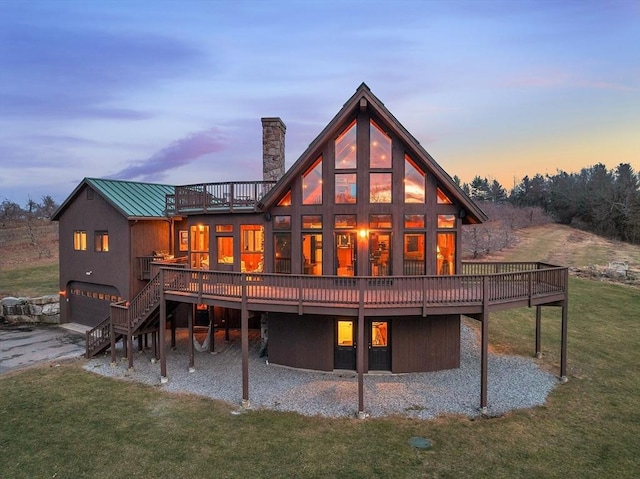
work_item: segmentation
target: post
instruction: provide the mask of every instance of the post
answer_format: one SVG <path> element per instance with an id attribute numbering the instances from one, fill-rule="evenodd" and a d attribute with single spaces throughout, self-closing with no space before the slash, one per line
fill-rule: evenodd
<path id="1" fill-rule="evenodd" d="M 561 355 L 560 378 L 561 382 L 567 382 L 568 379 L 566 370 L 567 368 L 567 341 L 568 319 L 568 294 L 567 294 L 562 306 L 562 314 L 561 351 Z"/>
<path id="2" fill-rule="evenodd" d="M 357 336 L 356 353 L 358 380 L 358 417 L 363 420 L 366 416 L 364 408 L 364 386 L 363 382 L 364 372 L 364 353 L 366 348 L 365 333 L 364 298 L 364 282 L 362 278 L 358 278 L 359 290 L 358 328 Z"/>
<path id="3" fill-rule="evenodd" d="M 215 350 L 215 323 L 214 306 L 208 306 L 208 316 L 210 324 L 209 333 L 209 341 L 210 351 L 212 354 Z"/>
<path id="4" fill-rule="evenodd" d="M 166 345 L 165 336 L 167 315 L 166 312 L 166 304 L 164 290 L 164 277 L 163 268 L 160 271 L 160 322 L 159 331 L 160 355 L 161 383 L 165 383 L 168 381 L 166 359 Z"/>
<path id="5" fill-rule="evenodd" d="M 541 314 L 542 308 L 539 304 L 536 308 L 536 317 L 535 350 L 535 354 L 537 358 L 542 358 L 541 347 Z"/>
<path id="6" fill-rule="evenodd" d="M 194 361 L 194 346 L 193 342 L 194 338 L 194 320 L 196 308 L 196 304 L 192 304 L 190 310 L 188 314 L 188 328 L 189 340 L 188 344 L 189 358 L 189 372 L 195 372 Z"/>
<path id="7" fill-rule="evenodd" d="M 489 295 L 487 278 L 486 275 L 483 279 L 483 308 L 481 318 L 481 387 L 480 410 L 482 414 L 487 414 L 487 398 L 488 354 L 488 322 L 489 318 L 488 303 L 488 299 Z"/>
<path id="8" fill-rule="evenodd" d="M 110 336 L 111 358 L 111 365 L 114 366 L 116 365 L 116 352 L 115 350 L 116 346 L 115 333 L 113 323 L 113 308 L 111 311 L 110 326 L 109 324 Z"/>
<path id="9" fill-rule="evenodd" d="M 249 358 L 248 331 L 248 315 L 246 291 L 246 275 L 242 274 L 241 277 L 242 292 L 241 307 L 241 338 L 242 360 L 242 388 L 243 392 L 242 401 L 242 407 L 246 408 L 250 407 L 249 394 L 249 366 L 248 362 Z"/>

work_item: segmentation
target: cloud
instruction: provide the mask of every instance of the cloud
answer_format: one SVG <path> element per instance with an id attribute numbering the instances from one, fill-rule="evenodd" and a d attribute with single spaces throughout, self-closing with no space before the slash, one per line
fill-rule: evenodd
<path id="1" fill-rule="evenodd" d="M 143 161 L 134 162 L 127 167 L 109 176 L 111 178 L 147 181 L 157 181 L 164 177 L 167 171 L 186 165 L 205 155 L 223 151 L 227 145 L 227 140 L 217 128 L 210 129 L 194 133 L 184 138 L 175 141 Z"/>

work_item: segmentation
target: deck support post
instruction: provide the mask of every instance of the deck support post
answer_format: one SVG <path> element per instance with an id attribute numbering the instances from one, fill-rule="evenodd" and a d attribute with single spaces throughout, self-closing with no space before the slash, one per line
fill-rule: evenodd
<path id="1" fill-rule="evenodd" d="M 483 277 L 483 307 L 481 317 L 481 373 L 480 410 L 482 414 L 486 414 L 487 410 L 487 399 L 488 353 L 488 332 L 489 312 L 488 308 L 489 296 L 489 286 L 487 278 Z"/>
<path id="2" fill-rule="evenodd" d="M 111 359 L 111 365 L 115 367 L 116 361 L 116 344 L 115 333 L 113 323 L 113 316 L 111 316 L 109 327 L 110 331 L 110 337 Z"/>
<path id="3" fill-rule="evenodd" d="M 535 355 L 538 359 L 542 357 L 541 348 L 541 322 L 542 308 L 539 304 L 536 308 L 536 321 L 535 344 Z"/>
<path id="4" fill-rule="evenodd" d="M 150 334 L 152 334 L 152 342 L 153 356 L 154 360 L 158 360 L 159 359 L 158 342 L 158 332 L 154 331 Z"/>
<path id="5" fill-rule="evenodd" d="M 241 303 L 241 338 L 242 360 L 242 405 L 244 409 L 250 407 L 249 394 L 249 355 L 248 332 L 248 315 L 247 302 L 246 279 L 246 275 L 242 274 L 241 279 L 242 296 Z"/>
<path id="6" fill-rule="evenodd" d="M 364 407 L 364 353 L 366 348 L 365 333 L 364 296 L 364 281 L 359 277 L 359 302 L 357 330 L 357 338 L 356 353 L 358 381 L 358 417 L 362 418 L 366 417 Z"/>
<path id="7" fill-rule="evenodd" d="M 167 315 L 164 288 L 164 276 L 163 269 L 161 269 L 159 281 L 160 283 L 160 304 L 159 308 L 160 320 L 159 331 L 160 355 L 161 383 L 166 383 L 168 380 L 167 375 L 166 352 L 166 339 L 165 339 Z M 172 321 L 173 324 L 176 321 Z"/>
<path id="8" fill-rule="evenodd" d="M 127 351 L 128 367 L 131 371 L 133 368 L 133 336 L 131 326 L 129 323 L 128 327 L 128 331 L 126 340 L 127 342 Z M 130 319 L 128 316 L 127 320 L 130 324 Z"/>
<path id="9" fill-rule="evenodd" d="M 196 308 L 196 304 L 192 304 L 188 314 L 188 328 L 189 340 L 188 344 L 189 358 L 189 367 L 188 372 L 195 372 L 194 351 L 194 343 L 193 345 L 194 337 L 194 320 Z"/>
<path id="10" fill-rule="evenodd" d="M 568 319 L 568 293 L 562 305 L 562 314 L 561 337 L 561 353 L 560 376 L 560 380 L 563 382 L 567 382 L 567 341 Z"/>
<path id="11" fill-rule="evenodd" d="M 209 350 L 212 354 L 215 350 L 215 327 L 214 306 L 208 306 L 208 316 L 210 324 L 209 333 Z"/>

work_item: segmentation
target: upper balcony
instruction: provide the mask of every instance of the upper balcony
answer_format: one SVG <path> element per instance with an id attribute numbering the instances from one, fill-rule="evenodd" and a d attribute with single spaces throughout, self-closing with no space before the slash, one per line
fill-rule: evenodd
<path id="1" fill-rule="evenodd" d="M 197 184 L 175 187 L 175 195 L 166 195 L 166 216 L 214 213 L 241 212 L 253 212 L 262 198 L 271 190 L 276 183 L 275 181 L 256 181 L 252 182 L 233 182 Z"/>

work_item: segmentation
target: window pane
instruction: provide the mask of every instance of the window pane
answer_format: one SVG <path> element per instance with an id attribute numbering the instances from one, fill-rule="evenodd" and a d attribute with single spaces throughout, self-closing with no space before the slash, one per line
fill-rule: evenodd
<path id="1" fill-rule="evenodd" d="M 437 188 L 437 204 L 452 204 L 452 202 L 446 194 L 442 192 L 441 188 Z"/>
<path id="2" fill-rule="evenodd" d="M 281 230 L 287 230 L 291 229 L 291 216 L 287 215 L 278 215 L 274 217 L 274 229 Z"/>
<path id="3" fill-rule="evenodd" d="M 302 229 L 322 229 L 322 215 L 302 215 Z"/>
<path id="4" fill-rule="evenodd" d="M 455 215 L 438 215 L 437 218 L 437 227 L 440 228 L 455 228 L 456 220 L 456 219 Z"/>
<path id="5" fill-rule="evenodd" d="M 391 138 L 384 133 L 380 127 L 375 122 L 371 121 L 370 128 L 370 168 L 391 168 Z"/>
<path id="6" fill-rule="evenodd" d="M 233 254 L 233 237 L 217 237 L 217 260 L 218 264 L 222 264 L 233 265 L 234 261 Z"/>
<path id="7" fill-rule="evenodd" d="M 262 272 L 264 269 L 264 227 L 260 225 L 241 225 L 241 271 L 244 272 Z"/>
<path id="8" fill-rule="evenodd" d="M 216 232 L 233 232 L 233 225 L 216 225 Z"/>
<path id="9" fill-rule="evenodd" d="M 455 233 L 439 233 L 437 236 L 437 274 L 442 275 L 451 275 L 455 274 L 456 253 L 455 248 Z"/>
<path id="10" fill-rule="evenodd" d="M 392 215 L 388 214 L 373 214 L 375 215 L 370 215 L 369 220 L 369 227 L 373 229 L 392 229 Z"/>
<path id="11" fill-rule="evenodd" d="M 289 190 L 282 198 L 277 204 L 279 206 L 289 206 L 292 204 L 291 195 L 291 190 Z"/>
<path id="12" fill-rule="evenodd" d="M 291 233 L 278 233 L 274 235 L 274 273 L 291 274 Z"/>
<path id="13" fill-rule="evenodd" d="M 408 155 L 405 155 L 405 162 L 404 197 L 405 203 L 425 203 L 425 173 L 417 167 Z"/>
<path id="14" fill-rule="evenodd" d="M 87 238 L 86 231 L 74 231 L 74 250 L 84 251 L 87 249 L 86 240 Z"/>
<path id="15" fill-rule="evenodd" d="M 347 228 L 351 229 L 356 228 L 356 215 L 335 215 L 335 220 L 334 225 L 336 229 L 340 229 Z"/>
<path id="16" fill-rule="evenodd" d="M 425 275 L 425 237 L 424 233 L 404 234 L 404 256 L 403 275 Z"/>
<path id="17" fill-rule="evenodd" d="M 314 275 L 322 275 L 322 234 L 302 234 L 302 252 L 303 274 Z"/>
<path id="18" fill-rule="evenodd" d="M 195 225 L 190 227 L 190 240 L 191 244 L 190 267 L 196 269 L 209 269 L 209 226 L 205 225 Z"/>
<path id="19" fill-rule="evenodd" d="M 322 204 L 322 157 L 319 157 L 311 168 L 304 174 L 302 179 L 303 195 L 303 204 L 307 205 L 312 204 Z"/>
<path id="20" fill-rule="evenodd" d="M 340 136 L 335 141 L 335 169 L 356 169 L 356 121 L 354 120 Z"/>
<path id="21" fill-rule="evenodd" d="M 404 220 L 404 226 L 406 229 L 410 229 L 425 228 L 425 215 L 405 215 Z"/>
<path id="22" fill-rule="evenodd" d="M 100 252 L 109 252 L 109 239 L 107 231 L 95 231 L 95 251 Z"/>
<path id="23" fill-rule="evenodd" d="M 346 174 L 335 174 L 335 203 L 340 204 L 356 204 L 357 193 L 356 186 L 357 177 L 356 173 L 350 173 Z"/>
<path id="24" fill-rule="evenodd" d="M 372 343 L 372 347 L 387 347 L 388 329 L 388 325 L 387 321 L 372 321 L 371 325 L 372 329 L 371 333 Z"/>
<path id="25" fill-rule="evenodd" d="M 353 346 L 353 321 L 349 320 L 343 320 L 338 321 L 337 346 Z"/>
<path id="26" fill-rule="evenodd" d="M 370 203 L 392 203 L 392 173 L 370 173 Z"/>

